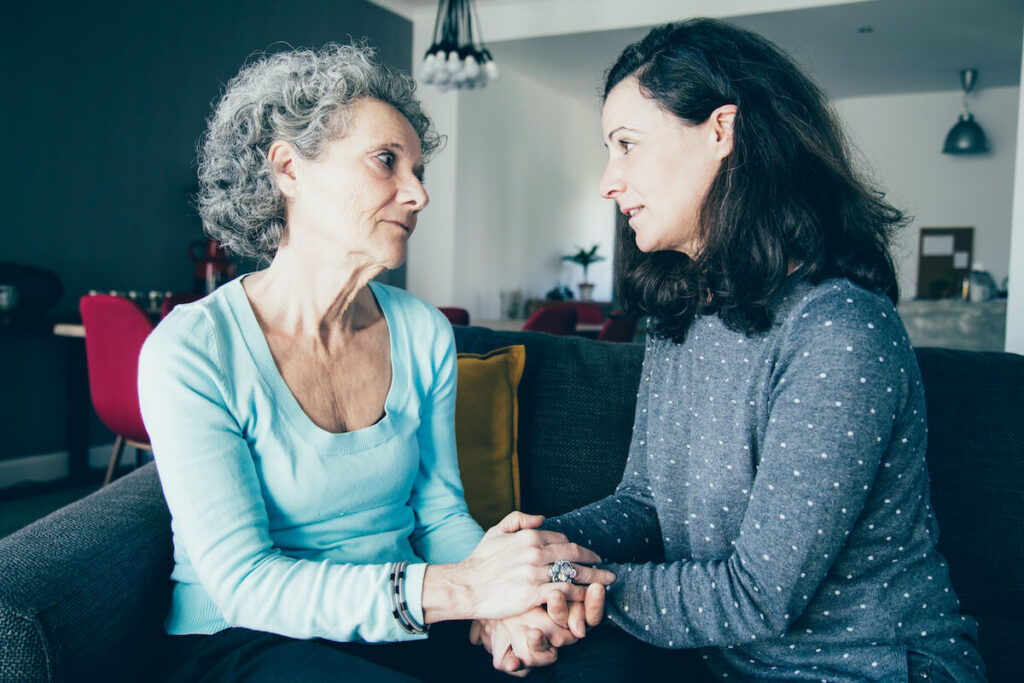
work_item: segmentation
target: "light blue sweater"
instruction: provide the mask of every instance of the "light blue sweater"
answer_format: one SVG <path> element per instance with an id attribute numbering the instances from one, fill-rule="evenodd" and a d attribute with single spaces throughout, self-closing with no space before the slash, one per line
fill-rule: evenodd
<path id="1" fill-rule="evenodd" d="M 371 427 L 337 435 L 318 428 L 303 411 L 279 373 L 239 277 L 197 303 L 177 307 L 146 340 L 139 363 L 139 398 L 172 521 L 174 547 L 173 596 L 165 627 L 170 634 L 213 633 L 235 625 L 292 637 L 375 642 L 414 639 L 394 619 L 388 590 L 390 562 L 410 561 L 405 590 L 413 617 L 422 622 L 421 589 L 426 563 L 456 562 L 469 555 L 483 535 L 468 513 L 459 476 L 454 435 L 456 356 L 451 327 L 439 311 L 403 291 L 371 282 L 371 289 L 384 314 L 390 335 L 392 380 L 385 404 L 385 416 Z"/>

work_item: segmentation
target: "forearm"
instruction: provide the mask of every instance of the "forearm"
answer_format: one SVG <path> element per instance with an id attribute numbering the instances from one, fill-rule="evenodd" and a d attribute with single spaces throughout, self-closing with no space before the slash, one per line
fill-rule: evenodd
<path id="1" fill-rule="evenodd" d="M 655 561 L 662 558 L 661 530 L 656 512 L 651 504 L 631 488 L 620 487 L 615 493 L 608 497 L 572 512 L 545 520 L 542 528 L 564 533 L 570 540 L 593 550 L 606 562 Z"/>
<path id="2" fill-rule="evenodd" d="M 435 564 L 427 566 L 424 573 L 421 600 L 424 623 L 431 624 L 443 621 L 472 618 L 474 601 L 472 587 L 467 579 L 467 573 L 460 564 Z"/>

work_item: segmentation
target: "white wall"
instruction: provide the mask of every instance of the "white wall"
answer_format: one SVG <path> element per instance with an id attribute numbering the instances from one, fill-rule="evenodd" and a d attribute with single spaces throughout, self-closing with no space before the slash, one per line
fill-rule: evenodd
<path id="1" fill-rule="evenodd" d="M 457 212 L 464 193 L 461 184 L 477 179 L 471 167 L 460 166 L 460 121 L 464 119 L 463 109 L 477 106 L 480 100 L 491 97 L 493 85 L 483 93 L 440 93 L 433 86 L 423 86 L 419 92 L 427 113 L 433 118 L 440 132 L 449 136 L 449 145 L 427 168 L 427 187 L 432 205 L 419 217 L 417 233 L 410 242 L 407 271 L 407 289 L 436 305 L 449 305 L 479 296 L 479 305 L 470 301 L 470 311 L 490 318 L 491 293 L 506 286 L 490 284 L 491 274 L 474 283 L 459 274 L 474 257 L 492 260 L 487 251 L 491 244 L 483 245 L 485 257 L 475 253 L 457 260 L 453 258 L 455 249 L 464 254 L 468 251 L 460 246 L 468 237 L 467 229 L 479 230 L 480 207 L 466 209 L 475 211 L 472 224 Z M 546 0 L 511 0 L 478 5 L 478 18 L 488 42 L 652 25 L 678 18 L 679 6 L 670 0 L 569 0 L 555 4 Z M 696 0 L 686 7 L 691 15 L 725 16 L 859 2 L 865 0 Z M 546 277 L 551 258 L 565 248 L 566 239 L 590 244 L 588 233 L 592 208 L 585 208 L 576 218 L 557 223 L 568 231 L 549 243 L 545 253 L 521 253 L 515 270 L 523 272 L 537 263 Z M 413 60 L 417 63 L 430 45 L 435 16 L 434 8 L 409 4 L 401 0 L 373 0 L 413 20 Z M 596 178 L 581 169 L 579 186 L 555 185 L 562 199 L 590 204 L 583 199 L 585 186 L 596 187 Z M 489 191 L 495 204 L 507 205 L 510 200 L 509 187 Z M 606 261 L 590 273 L 590 280 L 603 284 L 611 280 L 600 269 L 609 267 Z M 525 101 L 515 103 L 521 112 L 547 105 L 528 96 Z M 565 204 L 535 207 L 529 216 L 559 211 Z M 547 93 L 554 96 L 554 110 L 572 109 L 558 93 Z M 463 160 L 468 164 L 485 152 L 480 150 Z M 486 145 L 495 154 L 504 154 L 497 144 Z M 603 299 L 607 290 L 601 289 L 594 294 Z M 574 280 L 568 272 L 563 276 L 568 283 Z M 577 132 L 587 135 L 584 123 Z M 516 202 L 529 202 L 530 197 L 521 197 Z M 494 136 L 504 135 L 496 126 Z M 614 210 L 608 209 L 609 223 Z M 523 146 L 530 141 L 518 140 Z"/>
<path id="2" fill-rule="evenodd" d="M 986 133 L 991 151 L 988 155 L 968 156 L 945 155 L 940 152 L 945 137 L 962 109 L 960 91 L 841 99 L 834 103 L 855 145 L 894 205 L 914 216 L 896 250 L 902 295 L 910 299 L 916 294 L 919 232 L 921 227 L 974 227 L 974 260 L 991 272 L 999 283 L 1008 275 L 1019 96 L 1019 87 L 975 90 L 970 101 L 975 117 Z"/>
<path id="3" fill-rule="evenodd" d="M 1013 216 L 1012 220 L 1013 232 L 1010 247 L 1010 295 L 1008 299 L 1005 351 L 1024 354 L 1024 87 L 1020 93 L 1018 117 Z M 1022 74 L 1024 74 L 1024 64 L 1022 64 Z"/>
<path id="4" fill-rule="evenodd" d="M 600 198 L 597 187 L 606 154 L 602 145 L 598 99 L 579 102 L 508 68 L 499 81 L 489 86 L 485 94 L 467 93 L 459 95 L 456 220 L 457 224 L 454 304 L 468 308 L 475 319 L 499 317 L 499 291 L 521 289 L 528 296 L 541 296 L 557 284 L 575 289 L 583 274 L 579 265 L 562 261 L 560 257 L 597 243 L 607 260 L 590 266 L 587 278 L 596 284 L 595 299 L 610 300 L 612 287 L 611 261 L 615 210 L 613 202 Z"/>

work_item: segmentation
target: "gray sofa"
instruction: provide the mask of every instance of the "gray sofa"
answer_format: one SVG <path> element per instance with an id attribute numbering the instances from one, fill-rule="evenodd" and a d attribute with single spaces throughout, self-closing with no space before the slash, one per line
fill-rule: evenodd
<path id="1" fill-rule="evenodd" d="M 154 466 L 150 465 L 0 541 L 0 681 L 150 680 L 162 649 L 161 622 L 168 604 L 171 551 L 168 516 Z M 950 562 L 952 578 L 966 612 L 980 620 L 981 649 L 993 681 L 1020 680 L 1018 651 L 1024 642 L 1024 357 L 1010 354 L 918 349 L 927 394 L 933 503 L 943 532 L 939 546 Z M 511 344 L 525 344 L 527 362 L 520 388 L 519 437 L 523 509 L 556 515 L 607 494 L 618 484 L 629 442 L 643 347 L 519 332 L 498 332 L 472 327 L 455 329 L 459 350 L 479 353 Z"/>

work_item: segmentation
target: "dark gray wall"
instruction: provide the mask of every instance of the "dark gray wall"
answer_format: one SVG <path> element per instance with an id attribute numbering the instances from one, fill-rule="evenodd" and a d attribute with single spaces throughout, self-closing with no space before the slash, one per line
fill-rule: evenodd
<path id="1" fill-rule="evenodd" d="M 274 48 L 277 42 L 304 47 L 365 37 L 380 50 L 383 60 L 407 70 L 411 64 L 412 24 L 363 0 L 242 0 L 99 2 L 20 2 L 6 10 L 0 31 L 4 48 L 0 79 L 0 127 L 5 168 L 0 186 L 3 210 L 0 216 L 0 260 L 45 267 L 58 273 L 66 286 L 58 311 L 75 311 L 79 297 L 89 289 L 190 290 L 192 266 L 185 252 L 190 241 L 202 237 L 200 222 L 188 204 L 195 187 L 195 146 L 211 107 L 221 88 L 251 53 Z M 60 403 L 65 380 L 51 340 L 32 341 L 0 332 L 0 458 L 64 450 L 66 438 L 59 414 L 46 408 Z M 93 442 L 109 440 L 109 434 L 98 434 Z M 37 378 L 28 392 L 26 375 Z"/>

